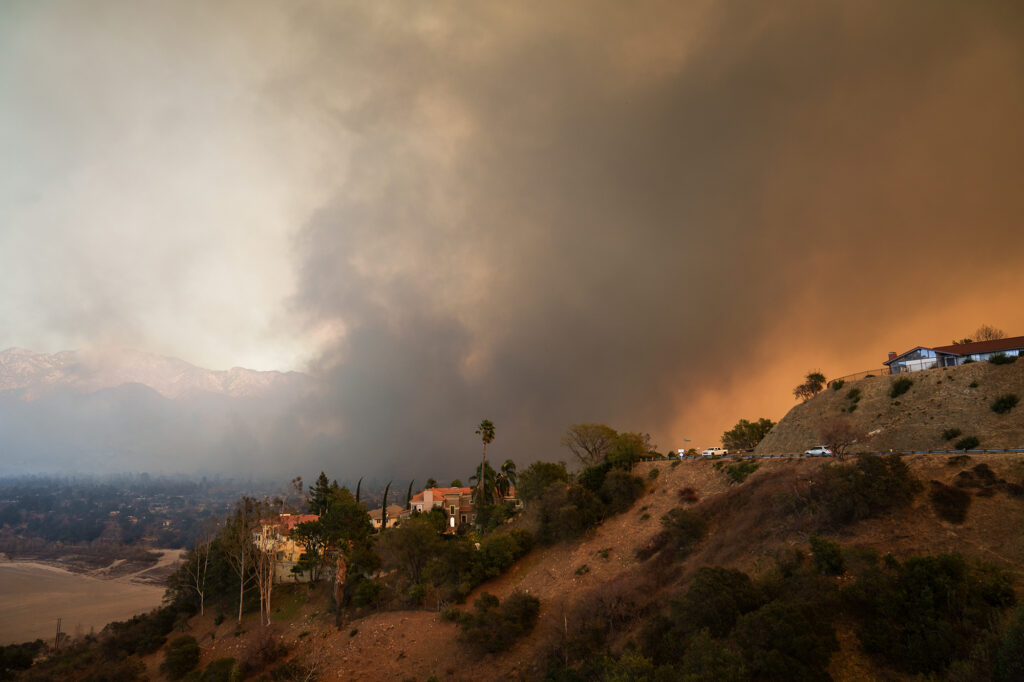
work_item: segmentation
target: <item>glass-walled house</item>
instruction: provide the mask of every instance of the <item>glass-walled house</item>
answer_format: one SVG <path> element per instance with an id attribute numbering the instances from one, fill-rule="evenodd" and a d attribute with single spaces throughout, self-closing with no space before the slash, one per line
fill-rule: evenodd
<path id="1" fill-rule="evenodd" d="M 1024 353 L 1024 336 L 987 341 L 976 342 L 935 347 L 918 347 L 899 355 L 891 352 L 889 360 L 883 363 L 889 367 L 891 375 L 944 367 L 950 367 L 972 362 L 986 361 L 995 355 L 1000 354 L 1012 357 L 1018 357 Z"/>

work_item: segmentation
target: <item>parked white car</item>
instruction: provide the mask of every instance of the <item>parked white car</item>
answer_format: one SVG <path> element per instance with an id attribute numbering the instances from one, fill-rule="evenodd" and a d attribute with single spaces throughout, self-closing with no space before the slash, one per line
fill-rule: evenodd
<path id="1" fill-rule="evenodd" d="M 713 447 L 706 449 L 702 452 L 702 456 L 707 457 L 724 456 L 729 454 L 729 450 L 719 447 Z"/>
<path id="2" fill-rule="evenodd" d="M 809 449 L 804 452 L 804 455 L 815 456 L 832 456 L 833 454 L 830 448 L 824 445 L 816 445 Z"/>

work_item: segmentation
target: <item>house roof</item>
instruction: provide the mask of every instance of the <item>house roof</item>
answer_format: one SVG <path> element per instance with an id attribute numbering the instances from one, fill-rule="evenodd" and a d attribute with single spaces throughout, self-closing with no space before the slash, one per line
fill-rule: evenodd
<path id="1" fill-rule="evenodd" d="M 433 491 L 433 497 L 435 501 L 441 500 L 445 495 L 454 494 L 460 494 L 472 495 L 472 488 L 466 487 L 454 487 L 436 488 L 429 489 Z M 411 497 L 410 502 L 414 504 L 419 503 L 424 503 L 424 490 Z"/>
<path id="2" fill-rule="evenodd" d="M 275 519 L 260 520 L 261 525 L 272 525 L 277 527 L 279 532 L 283 535 L 289 535 L 299 523 L 318 521 L 320 515 L 312 514 L 281 514 Z"/>
<path id="3" fill-rule="evenodd" d="M 994 340 L 935 347 L 932 349 L 938 352 L 960 355 L 965 355 L 987 353 L 1019 349 L 1024 349 L 1024 336 L 1019 336 Z"/>
<path id="4" fill-rule="evenodd" d="M 939 353 L 958 356 L 989 353 L 1011 350 L 1024 349 L 1024 336 L 1020 336 L 1002 339 L 932 347 L 916 346 L 883 363 L 887 365 L 917 350 L 922 349 L 932 350 Z"/>
<path id="5" fill-rule="evenodd" d="M 387 506 L 388 516 L 390 518 L 396 518 L 405 511 L 405 507 L 393 504 Z M 370 510 L 369 515 L 373 520 L 380 521 L 382 514 L 382 509 L 378 508 L 379 509 Z"/>

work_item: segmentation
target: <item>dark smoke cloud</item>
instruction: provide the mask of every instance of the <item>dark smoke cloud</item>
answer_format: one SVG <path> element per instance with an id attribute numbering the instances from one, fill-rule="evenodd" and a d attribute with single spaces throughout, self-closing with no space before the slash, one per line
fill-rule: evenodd
<path id="1" fill-rule="evenodd" d="M 813 364 L 842 357 L 831 376 L 878 365 L 889 345 L 937 342 L 895 336 L 892 330 L 935 329 L 920 318 L 955 303 L 1013 330 L 1024 329 L 1024 316 L 995 305 L 1022 285 L 1018 259 L 1023 253 L 1024 9 L 1017 3 L 732 3 L 683 10 L 655 2 L 624 11 L 618 3 L 471 9 L 462 4 L 395 11 L 359 8 L 295 16 L 296 30 L 309 36 L 308 49 L 280 91 L 323 115 L 351 151 L 351 174 L 298 238 L 302 284 L 293 304 L 312 324 L 332 321 L 345 329 L 319 363 L 326 385 L 312 422 L 331 425 L 336 470 L 468 476 L 479 450 L 472 428 L 484 416 L 496 422 L 495 459 L 561 458 L 558 436 L 573 421 L 604 421 L 620 429 L 650 432 L 662 449 L 680 446 L 683 434 L 711 440 L 742 416 L 779 416 L 791 404 L 788 389 Z M 792 380 L 752 399 L 761 378 L 782 372 Z M 727 401 L 762 411 L 756 415 L 723 408 Z M 948 334 L 981 321 L 973 316 Z"/>

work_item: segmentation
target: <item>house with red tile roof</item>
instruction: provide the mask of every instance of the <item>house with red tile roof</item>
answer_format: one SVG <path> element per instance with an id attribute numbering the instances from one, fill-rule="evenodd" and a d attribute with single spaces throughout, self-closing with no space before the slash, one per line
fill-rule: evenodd
<path id="1" fill-rule="evenodd" d="M 308 573 L 292 571 L 305 551 L 304 545 L 291 536 L 293 530 L 301 523 L 320 520 L 317 514 L 293 514 L 283 513 L 274 518 L 261 520 L 256 533 L 255 543 L 263 550 L 275 552 L 275 582 L 309 582 L 311 577 Z"/>
<path id="2" fill-rule="evenodd" d="M 473 489 L 468 487 L 449 487 L 447 488 L 430 488 L 418 493 L 411 498 L 410 503 L 411 510 L 425 513 L 436 507 L 442 508 L 445 513 L 448 532 L 454 532 L 459 526 L 472 525 L 475 521 L 475 515 L 472 498 Z"/>
<path id="3" fill-rule="evenodd" d="M 890 374 L 898 374 L 942 367 L 950 367 L 972 362 L 986 361 L 998 354 L 1014 357 L 1024 356 L 1024 335 L 1009 338 L 930 347 L 917 346 L 901 354 L 891 352 L 887 361 L 882 363 L 890 368 Z"/>

